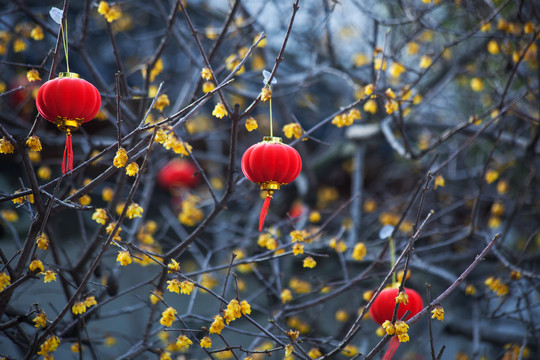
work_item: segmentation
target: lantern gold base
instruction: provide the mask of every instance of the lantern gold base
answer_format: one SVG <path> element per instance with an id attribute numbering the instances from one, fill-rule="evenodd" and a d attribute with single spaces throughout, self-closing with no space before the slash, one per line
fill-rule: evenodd
<path id="1" fill-rule="evenodd" d="M 63 117 L 58 117 L 56 120 L 57 127 L 61 130 L 65 132 L 69 133 L 78 129 L 82 123 L 84 119 L 70 119 Z"/>
<path id="2" fill-rule="evenodd" d="M 282 143 L 282 139 L 280 137 L 266 136 L 264 137 L 263 138 L 263 142 L 274 143 Z"/>
<path id="3" fill-rule="evenodd" d="M 268 181 L 260 184 L 260 189 L 263 190 L 280 190 L 280 186 L 281 184 L 275 181 Z"/>
<path id="4" fill-rule="evenodd" d="M 78 79 L 79 78 L 79 74 L 78 73 L 70 72 L 61 72 L 58 77 L 61 78 L 74 78 Z"/>

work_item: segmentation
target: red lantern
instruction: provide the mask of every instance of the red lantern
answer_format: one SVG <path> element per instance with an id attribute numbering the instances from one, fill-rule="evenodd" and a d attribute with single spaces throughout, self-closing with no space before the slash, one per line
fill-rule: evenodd
<path id="1" fill-rule="evenodd" d="M 71 136 L 71 132 L 77 130 L 81 124 L 85 123 L 93 119 L 99 110 L 101 103 L 101 98 L 99 92 L 95 86 L 84 80 L 79 78 L 79 74 L 68 72 L 66 73 L 60 73 L 58 77 L 48 81 L 41 86 L 37 94 L 36 103 L 37 108 L 42 117 L 51 122 L 56 124 L 58 128 L 66 133 L 66 143 L 64 151 L 62 167 L 62 173 L 72 172 L 73 168 L 73 154 Z"/>
<path id="2" fill-rule="evenodd" d="M 158 182 L 163 188 L 170 189 L 177 187 L 181 187 L 194 188 L 200 183 L 200 176 L 198 173 L 198 168 L 190 161 L 182 159 L 172 159 L 158 172 Z"/>
<path id="3" fill-rule="evenodd" d="M 247 149 L 242 158 L 241 163 L 241 167 L 244 174 L 249 180 L 260 185 L 260 189 L 268 192 L 262 208 L 259 221 L 259 230 L 261 232 L 270 202 L 274 191 L 279 190 L 281 185 L 287 184 L 296 179 L 300 172 L 302 167 L 302 161 L 298 152 L 290 146 L 282 143 L 280 137 L 264 137 L 262 142 L 253 145 Z"/>
<path id="4" fill-rule="evenodd" d="M 391 321 L 392 319 L 396 302 L 395 299 L 398 294 L 398 287 L 392 287 L 382 290 L 372 304 L 369 311 L 372 319 L 379 324 L 382 324 L 386 320 Z M 403 320 L 407 320 L 418 313 L 423 309 L 423 302 L 421 296 L 415 290 L 408 288 L 403 288 L 408 297 L 408 304 L 400 304 L 397 315 L 398 320 L 402 318 L 406 311 L 410 311 L 410 314 Z"/>

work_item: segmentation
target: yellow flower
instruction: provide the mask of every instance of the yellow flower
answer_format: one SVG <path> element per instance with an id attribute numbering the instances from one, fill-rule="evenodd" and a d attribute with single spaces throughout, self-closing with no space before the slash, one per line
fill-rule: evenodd
<path id="1" fill-rule="evenodd" d="M 303 262 L 303 267 L 312 268 L 314 268 L 317 264 L 315 260 L 310 256 L 309 256 L 305 258 Z"/>
<path id="2" fill-rule="evenodd" d="M 465 294 L 468 295 L 472 295 L 476 294 L 476 289 L 474 285 L 470 284 L 466 286 L 465 290 Z"/>
<path id="3" fill-rule="evenodd" d="M 284 125 L 282 129 L 283 132 L 287 138 L 292 138 L 293 136 L 298 139 L 302 136 L 303 131 L 301 127 L 298 123 L 291 123 Z"/>
<path id="4" fill-rule="evenodd" d="M 489 41 L 487 45 L 487 49 L 490 54 L 495 55 L 499 53 L 500 51 L 499 45 L 498 45 L 497 41 L 492 39 L 492 40 Z"/>
<path id="5" fill-rule="evenodd" d="M 291 301 L 292 299 L 292 292 L 288 289 L 283 289 L 280 295 L 282 303 L 285 304 Z"/>
<path id="6" fill-rule="evenodd" d="M 215 84 L 213 82 L 207 81 L 202 83 L 202 90 L 205 94 L 210 92 L 214 90 L 215 88 Z"/>
<path id="7" fill-rule="evenodd" d="M 71 351 L 74 353 L 80 353 L 82 349 L 83 350 L 84 350 L 84 346 L 80 345 L 77 341 L 77 343 L 73 343 L 71 346 Z"/>
<path id="8" fill-rule="evenodd" d="M 499 172 L 495 170 L 488 170 L 485 175 L 485 181 L 489 184 L 493 183 L 495 181 L 499 178 Z"/>
<path id="9" fill-rule="evenodd" d="M 97 305 L 97 302 L 94 296 L 88 296 L 84 301 L 84 305 L 87 307 L 91 307 Z"/>
<path id="10" fill-rule="evenodd" d="M 406 68 L 401 64 L 396 62 L 392 63 L 392 64 L 389 69 L 389 72 L 391 76 L 396 78 L 400 77 L 401 74 L 406 71 Z"/>
<path id="11" fill-rule="evenodd" d="M 53 282 L 51 281 L 56 281 L 56 273 L 51 270 L 48 270 L 43 273 L 44 275 L 44 283 Z"/>
<path id="12" fill-rule="evenodd" d="M 250 132 L 258 128 L 258 124 L 256 120 L 252 117 L 248 117 L 246 120 L 245 124 L 246 130 Z"/>
<path id="13" fill-rule="evenodd" d="M 240 304 L 242 314 L 244 315 L 248 315 L 251 314 L 251 307 L 247 301 L 245 300 L 243 300 Z"/>
<path id="14" fill-rule="evenodd" d="M 27 45 L 23 38 L 18 38 L 14 40 L 13 45 L 13 49 L 15 53 L 17 53 L 25 51 L 27 49 Z"/>
<path id="15" fill-rule="evenodd" d="M 150 294 L 150 300 L 153 305 L 154 305 L 160 301 L 160 296 L 161 298 L 163 294 L 162 291 L 158 290 L 154 290 L 154 292 Z"/>
<path id="16" fill-rule="evenodd" d="M 497 201 L 492 204 L 490 211 L 492 215 L 496 216 L 500 216 L 504 214 L 504 205 L 500 202 Z"/>
<path id="17" fill-rule="evenodd" d="M 136 203 L 133 203 L 129 205 L 127 210 L 126 212 L 126 216 L 130 219 L 132 219 L 136 217 L 142 217 L 143 209 L 141 206 Z"/>
<path id="18" fill-rule="evenodd" d="M 346 322 L 349 318 L 349 314 L 344 310 L 338 310 L 335 315 L 335 319 L 340 322 Z"/>
<path id="19" fill-rule="evenodd" d="M 154 108 L 159 109 L 157 110 L 162 111 L 164 107 L 170 105 L 170 101 L 167 94 L 162 94 L 160 95 L 159 95 L 154 105 Z"/>
<path id="20" fill-rule="evenodd" d="M 72 307 L 72 311 L 74 315 L 82 314 L 86 312 L 86 307 L 84 303 L 82 302 L 76 302 Z"/>
<path id="21" fill-rule="evenodd" d="M 206 336 L 205 337 L 201 339 L 200 344 L 201 348 L 210 348 L 212 346 L 212 342 L 210 338 L 211 337 Z"/>
<path id="22" fill-rule="evenodd" d="M 47 317 L 45 313 L 43 312 L 41 312 L 36 315 L 36 317 L 31 321 L 35 322 L 35 324 L 34 326 L 39 329 L 41 327 L 45 328 L 47 324 Z"/>
<path id="23" fill-rule="evenodd" d="M 408 295 L 404 292 L 399 292 L 397 296 L 395 297 L 395 301 L 396 305 L 398 303 L 407 305 L 409 302 Z"/>
<path id="24" fill-rule="evenodd" d="M 179 293 L 180 289 L 180 281 L 177 279 L 167 280 L 168 287 L 167 285 L 167 290 L 171 292 Z"/>
<path id="25" fill-rule="evenodd" d="M 212 78 L 212 73 L 210 69 L 206 67 L 201 70 L 201 77 L 206 80 L 211 80 Z"/>
<path id="26" fill-rule="evenodd" d="M 38 70 L 32 69 L 27 71 L 26 76 L 29 82 L 37 81 L 41 80 Z M 27 140 L 27 144 L 28 146 L 28 142 Z"/>
<path id="27" fill-rule="evenodd" d="M 171 273 L 175 271 L 180 271 L 180 267 L 178 262 L 176 260 L 172 259 L 171 258 L 171 262 L 168 265 L 168 273 Z"/>
<path id="28" fill-rule="evenodd" d="M 432 315 L 432 317 L 430 318 L 434 319 L 436 318 L 437 320 L 442 321 L 444 320 L 444 314 L 445 314 L 444 310 L 441 306 L 437 306 L 431 311 Z"/>
<path id="29" fill-rule="evenodd" d="M 92 220 L 95 220 L 98 224 L 105 225 L 108 219 L 108 217 L 105 209 L 101 208 L 97 208 L 99 209 L 96 209 L 92 216 Z"/>
<path id="30" fill-rule="evenodd" d="M 190 295 L 194 288 L 194 283 L 188 280 L 184 280 L 180 285 L 180 293 Z"/>
<path id="31" fill-rule="evenodd" d="M 374 70 L 378 71 L 382 69 L 382 71 L 385 71 L 387 67 L 387 62 L 385 58 L 384 60 L 381 58 L 375 58 L 373 64 Z"/>
<path id="32" fill-rule="evenodd" d="M 44 37 L 44 35 L 42 27 L 36 25 L 31 31 L 30 35 L 33 40 L 39 41 L 43 39 Z"/>
<path id="33" fill-rule="evenodd" d="M 8 140 L 4 137 L 3 136 L 0 140 L 0 154 L 8 154 L 13 153 L 15 149 L 13 144 Z"/>
<path id="34" fill-rule="evenodd" d="M 478 92 L 482 91 L 484 89 L 484 85 L 482 79 L 477 77 L 471 78 L 470 85 L 473 91 Z"/>
<path id="35" fill-rule="evenodd" d="M 162 312 L 162 316 L 160 320 L 160 324 L 165 326 L 169 328 L 176 319 L 176 316 L 177 312 L 174 308 L 170 307 L 169 307 Z"/>
<path id="36" fill-rule="evenodd" d="M 137 163 L 133 162 L 130 162 L 126 167 L 126 174 L 129 176 L 135 176 L 139 171 L 139 167 Z"/>
<path id="37" fill-rule="evenodd" d="M 299 243 L 295 243 L 293 247 L 293 253 L 295 256 L 299 254 L 303 254 L 304 252 L 304 245 L 303 245 Z"/>
<path id="38" fill-rule="evenodd" d="M 405 334 L 398 334 L 398 341 L 401 342 L 407 342 L 409 341 L 409 337 L 408 333 L 403 333 Z"/>
<path id="39" fill-rule="evenodd" d="M 445 185 L 445 180 L 443 176 L 441 175 L 437 175 L 434 180 L 434 190 L 435 190 L 439 187 L 444 187 Z"/>
<path id="40" fill-rule="evenodd" d="M 214 318 L 214 320 L 210 327 L 209 332 L 211 334 L 221 334 L 221 332 L 225 326 L 225 324 L 222 316 L 218 315 L 217 314 Z"/>
<path id="41" fill-rule="evenodd" d="M 321 357 L 322 355 L 322 354 L 319 349 L 314 347 L 315 348 L 310 349 L 308 353 L 308 355 L 311 359 L 315 359 Z"/>
<path id="42" fill-rule="evenodd" d="M 221 102 L 217 104 L 216 105 L 212 113 L 212 115 L 220 119 L 221 119 L 225 116 L 228 116 L 228 113 L 224 105 Z"/>
<path id="43" fill-rule="evenodd" d="M 40 349 L 37 353 L 38 355 L 42 355 L 47 360 L 51 359 L 53 357 L 49 354 L 55 351 L 56 351 L 60 343 L 60 339 L 56 336 L 52 336 L 48 337 L 40 347 Z"/>
<path id="44" fill-rule="evenodd" d="M 49 245 L 49 241 L 48 237 L 45 233 L 41 233 L 36 239 L 36 242 L 38 249 L 43 250 L 48 250 Z"/>
<path id="45" fill-rule="evenodd" d="M 394 335 L 396 331 L 394 324 L 393 324 L 388 320 L 386 320 L 382 325 L 383 329 L 385 330 L 387 335 Z"/>
<path id="46" fill-rule="evenodd" d="M 264 102 L 265 102 L 271 99 L 272 94 L 272 90 L 268 86 L 264 86 L 266 87 L 262 88 L 260 95 L 260 99 Z"/>
<path id="47" fill-rule="evenodd" d="M 363 108 L 365 112 L 370 112 L 368 113 L 375 114 L 377 111 L 377 104 L 376 100 L 372 99 L 370 99 L 364 104 Z"/>
<path id="48" fill-rule="evenodd" d="M 309 214 L 308 218 L 310 222 L 314 223 L 318 223 L 321 219 L 321 215 L 319 211 L 313 211 Z"/>
<path id="49" fill-rule="evenodd" d="M 335 116 L 332 121 L 332 124 L 338 127 L 339 128 L 352 125 L 354 121 L 353 119 L 347 116 L 348 115 L 343 113 Z"/>
<path id="50" fill-rule="evenodd" d="M 1 210 L 0 213 L 1 217 L 3 217 L 6 221 L 10 222 L 14 222 L 18 221 L 19 218 L 17 213 L 15 210 L 11 209 L 7 209 L 5 210 Z"/>
<path id="51" fill-rule="evenodd" d="M 226 310 L 224 312 L 224 317 L 225 319 L 227 324 L 228 324 L 232 321 L 241 317 L 242 313 L 242 309 L 237 299 L 232 299 L 227 306 Z"/>
<path id="52" fill-rule="evenodd" d="M 117 20 L 121 18 L 122 14 L 122 12 L 119 6 L 117 5 L 110 7 L 108 3 L 104 1 L 101 1 L 98 6 L 98 13 L 104 16 L 107 22 L 111 23 L 115 20 Z"/>
<path id="53" fill-rule="evenodd" d="M 132 263 L 132 258 L 128 251 L 119 251 L 118 254 L 116 261 L 119 262 L 121 266 L 126 266 Z"/>
<path id="54" fill-rule="evenodd" d="M 361 53 L 357 53 L 353 55 L 353 59 L 352 60 L 354 64 L 355 67 L 360 67 L 365 65 L 369 62 L 368 58 L 365 54 Z"/>
<path id="55" fill-rule="evenodd" d="M 358 242 L 360 243 L 355 244 L 352 254 L 352 258 L 357 261 L 362 261 L 366 255 L 367 254 L 367 250 L 366 245 L 362 242 Z"/>
<path id="56" fill-rule="evenodd" d="M 432 59 L 429 56 L 425 55 L 421 57 L 419 67 L 423 69 L 430 67 L 432 63 Z"/>
<path id="57" fill-rule="evenodd" d="M 371 84 L 367 84 L 364 88 L 364 91 L 365 95 L 369 96 L 370 95 L 373 93 L 374 89 L 374 84 L 370 83 Z"/>
<path id="58" fill-rule="evenodd" d="M 193 342 L 185 335 L 180 335 L 177 339 L 176 344 L 180 349 L 181 350 L 186 350 L 190 347 L 189 346 L 193 344 Z"/>
<path id="59" fill-rule="evenodd" d="M 261 35 L 259 34 L 254 37 L 253 43 L 256 43 L 258 40 L 259 42 L 256 47 L 263 48 L 266 46 L 267 42 L 267 41 L 266 37 L 259 41 L 259 40 L 261 37 Z"/>
<path id="60" fill-rule="evenodd" d="M 44 271 L 44 267 L 42 263 L 39 259 L 34 259 L 29 265 L 29 270 L 33 272 L 37 272 L 38 269 L 41 273 L 42 272 Z"/>
<path id="61" fill-rule="evenodd" d="M 43 180 L 48 180 L 51 178 L 52 172 L 50 167 L 45 165 L 44 166 L 40 166 L 37 171 L 37 177 Z"/>
<path id="62" fill-rule="evenodd" d="M 11 285 L 10 279 L 11 280 L 10 276 L 6 273 L 5 272 L 1 272 L 0 275 L 0 292 L 2 291 L 10 285 Z"/>
<path id="63" fill-rule="evenodd" d="M 349 344 L 345 346 L 341 352 L 341 353 L 345 355 L 345 356 L 352 357 L 356 356 L 359 352 L 359 348 L 353 345 Z"/>
<path id="64" fill-rule="evenodd" d="M 120 168 L 125 167 L 128 159 L 128 155 L 126 150 L 122 147 L 120 147 L 117 151 L 115 156 L 113 160 L 113 165 L 118 168 Z"/>
<path id="65" fill-rule="evenodd" d="M 112 199 L 114 195 L 114 193 L 113 189 L 109 187 L 105 187 L 102 191 L 102 197 L 103 201 L 108 202 L 110 202 Z"/>

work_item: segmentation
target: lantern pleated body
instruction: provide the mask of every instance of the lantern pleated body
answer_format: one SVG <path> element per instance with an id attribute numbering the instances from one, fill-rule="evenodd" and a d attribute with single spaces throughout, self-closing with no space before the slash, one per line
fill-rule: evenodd
<path id="1" fill-rule="evenodd" d="M 58 128 L 67 134 L 62 167 L 63 174 L 73 169 L 73 154 L 71 140 L 71 132 L 77 130 L 81 124 L 85 123 L 93 119 L 99 111 L 101 104 L 101 98 L 98 89 L 87 81 L 79 78 L 77 74 L 73 73 L 61 73 L 59 77 L 48 81 L 41 86 L 36 97 L 36 107 L 43 118 L 57 125 Z"/>
<path id="2" fill-rule="evenodd" d="M 158 183 L 164 188 L 170 190 L 177 187 L 184 188 L 194 188 L 200 183 L 200 176 L 198 173 L 198 168 L 190 161 L 182 159 L 172 159 L 158 172 Z"/>
<path id="3" fill-rule="evenodd" d="M 261 231 L 264 224 L 264 221 L 274 190 L 279 190 L 281 185 L 287 184 L 296 179 L 300 172 L 302 167 L 302 161 L 298 152 L 290 146 L 282 143 L 280 138 L 274 137 L 265 137 L 262 142 L 253 145 L 247 149 L 242 158 L 241 163 L 241 167 L 244 174 L 249 180 L 260 185 L 261 190 L 267 190 L 267 195 L 261 213 L 259 221 L 259 231 Z"/>
<path id="4" fill-rule="evenodd" d="M 377 323 L 381 325 L 386 321 L 392 321 L 394 310 L 396 303 L 395 299 L 398 294 L 399 289 L 396 287 L 391 287 L 381 291 L 370 307 L 369 312 L 372 319 Z M 423 309 L 423 302 L 421 296 L 415 290 L 408 288 L 403 288 L 408 297 L 408 304 L 399 304 L 397 315 L 397 319 L 405 321 L 417 314 Z M 382 360 L 391 360 L 399 346 L 399 342 L 396 336 L 393 336 L 389 342 L 387 350 L 383 356 Z M 404 320 L 402 318 L 408 310 L 410 313 Z"/>

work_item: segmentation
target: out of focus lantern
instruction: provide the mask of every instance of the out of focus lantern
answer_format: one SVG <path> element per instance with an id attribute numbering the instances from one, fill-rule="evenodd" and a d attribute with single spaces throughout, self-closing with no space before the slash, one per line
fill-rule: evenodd
<path id="1" fill-rule="evenodd" d="M 45 82 L 39 89 L 36 99 L 36 105 L 39 112 L 43 118 L 57 125 L 58 128 L 66 133 L 66 141 L 63 158 L 62 169 L 62 173 L 72 172 L 73 168 L 73 155 L 71 133 L 79 128 L 81 124 L 85 123 L 93 119 L 100 109 L 101 103 L 101 98 L 98 89 L 87 81 L 79 78 L 78 74 L 71 72 L 61 73 L 57 78 Z"/>
<path id="2" fill-rule="evenodd" d="M 267 196 L 265 200 L 260 214 L 259 223 L 259 231 L 262 230 L 271 199 L 275 190 L 279 190 L 281 185 L 287 184 L 296 179 L 300 172 L 302 167 L 302 161 L 298 152 L 289 145 L 282 143 L 280 137 L 264 137 L 262 142 L 253 145 L 244 152 L 241 162 L 241 167 L 244 174 L 249 180 L 260 185 L 260 190 L 267 190 Z"/>
<path id="3" fill-rule="evenodd" d="M 199 184 L 200 180 L 199 170 L 191 161 L 177 158 L 171 160 L 159 171 L 157 180 L 160 185 L 161 186 L 166 189 L 172 189 L 180 187 L 190 188 L 194 188 Z"/>

